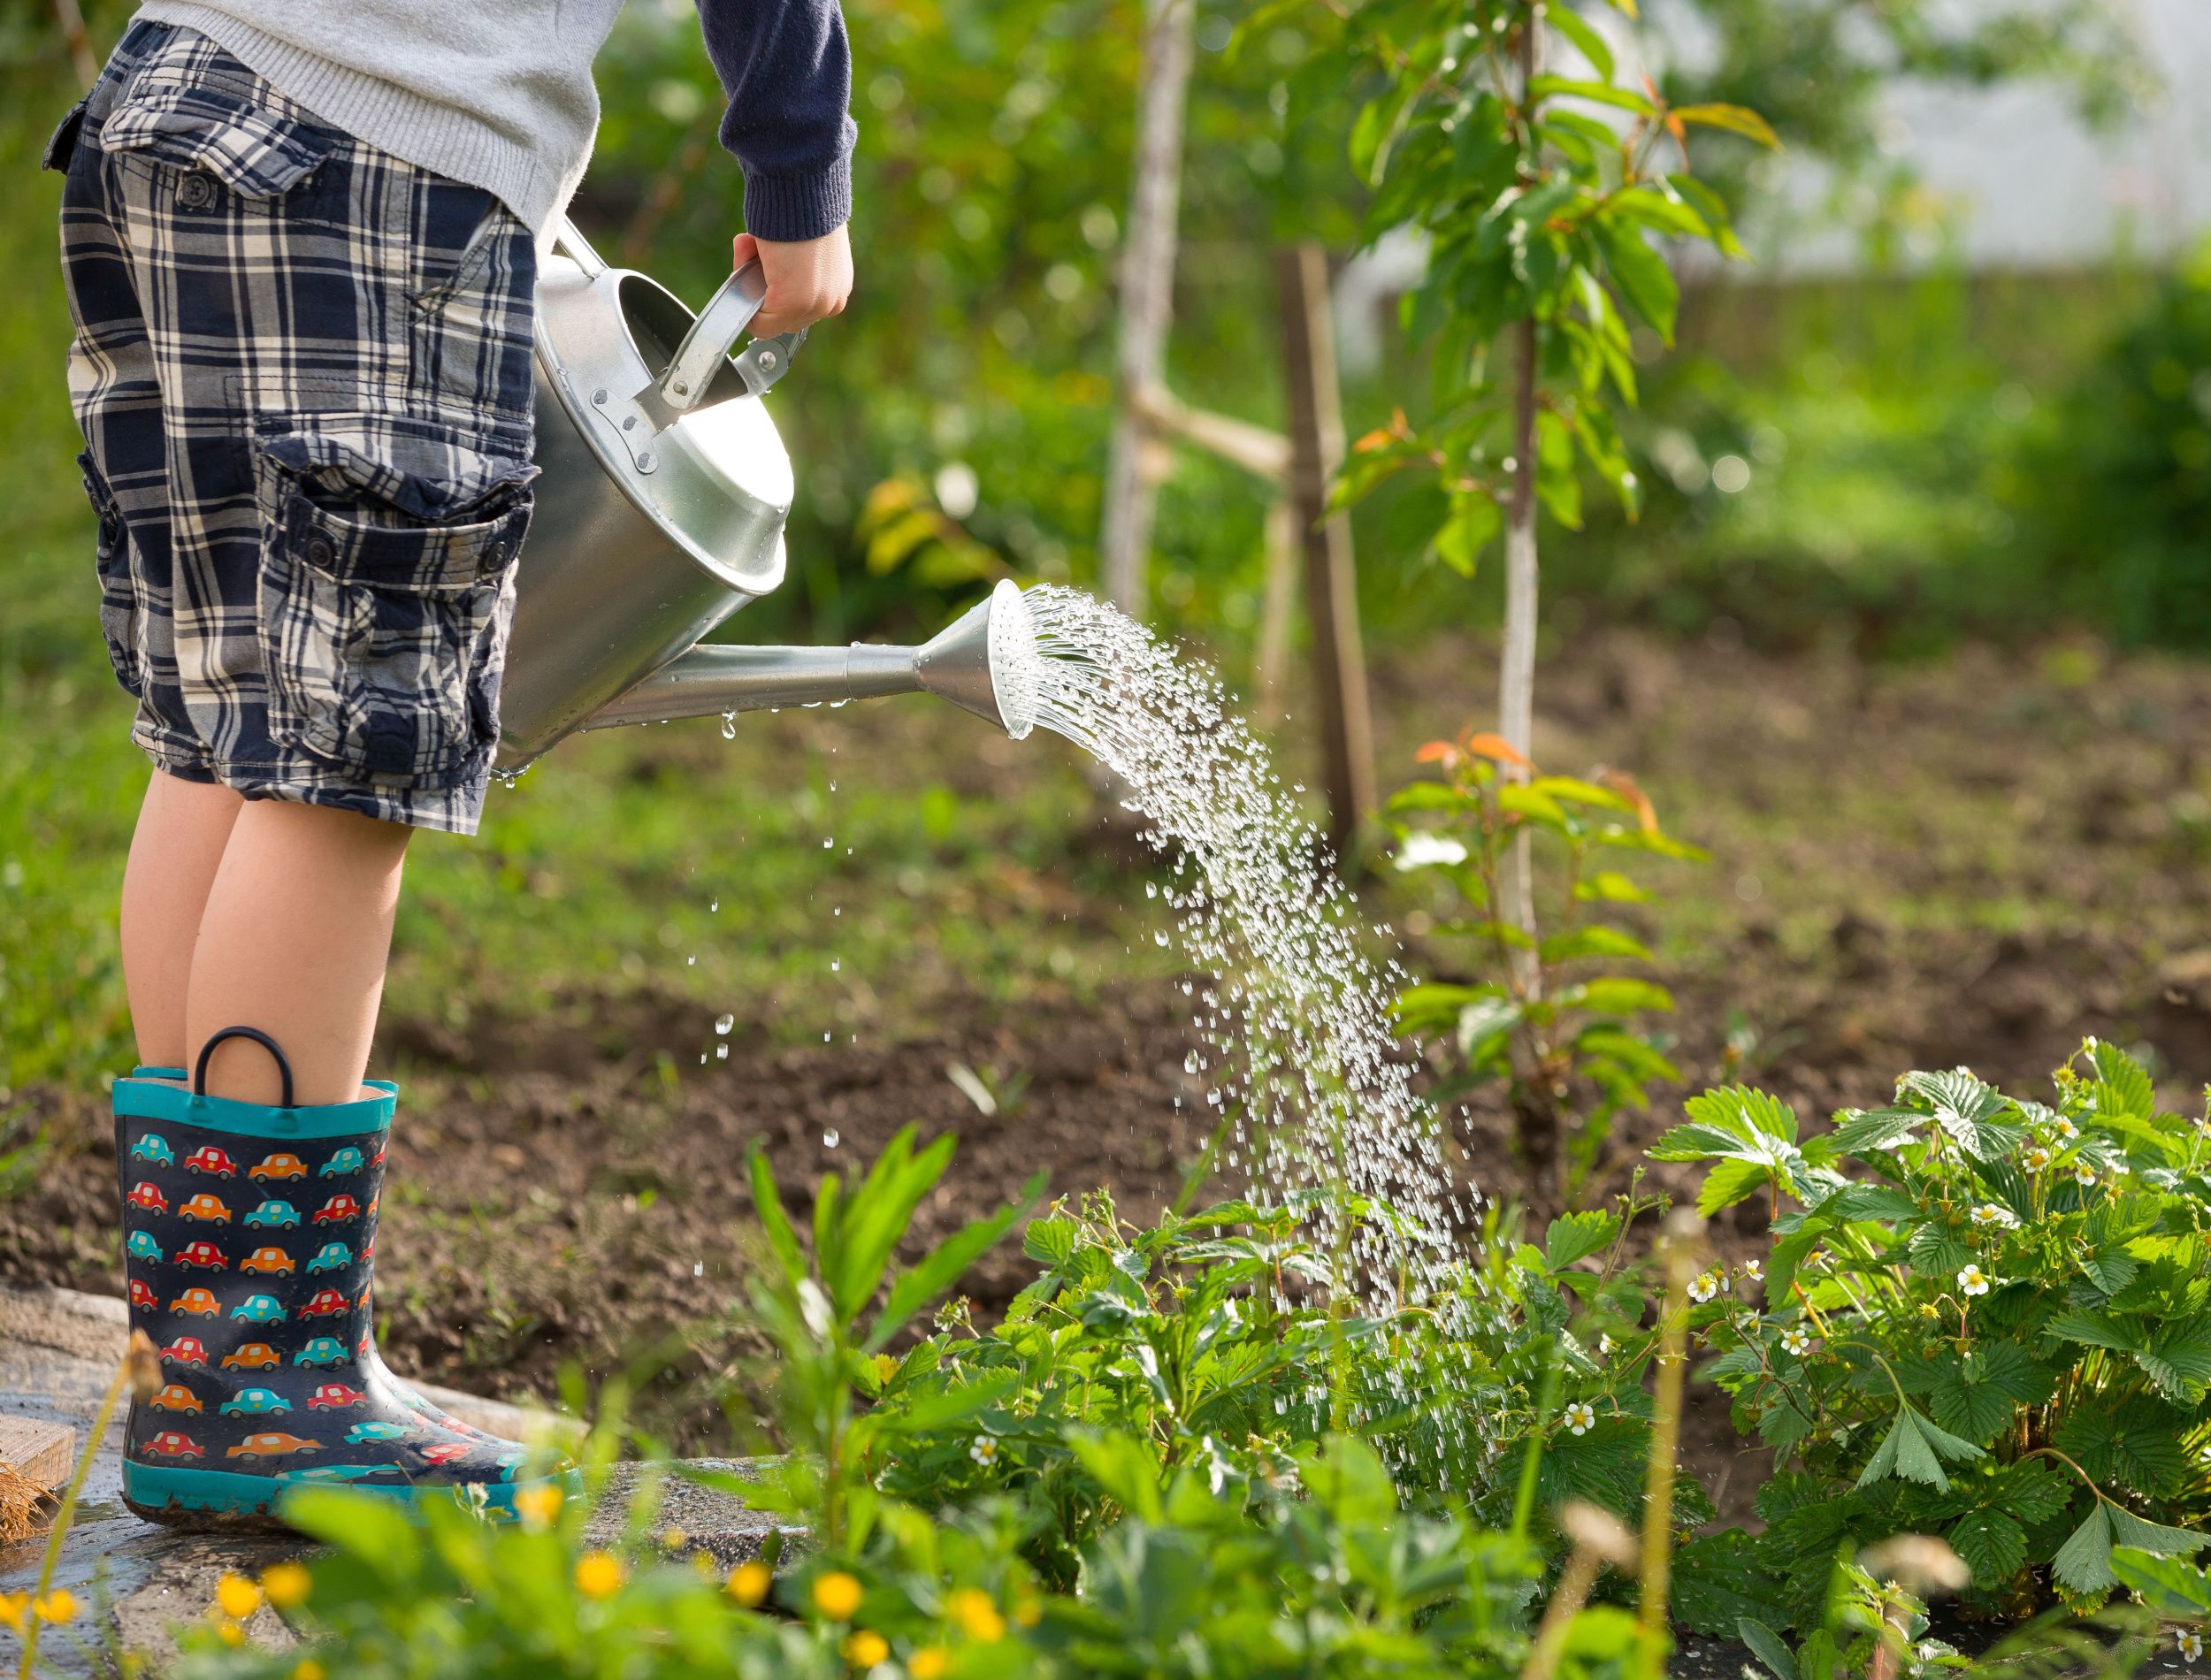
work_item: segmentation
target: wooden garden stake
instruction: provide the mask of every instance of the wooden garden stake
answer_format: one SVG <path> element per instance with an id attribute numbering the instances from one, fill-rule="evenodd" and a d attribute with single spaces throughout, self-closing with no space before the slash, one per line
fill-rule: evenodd
<path id="1" fill-rule="evenodd" d="M 1312 640 L 1315 699 L 1320 716 L 1332 840 L 1339 859 L 1348 856 L 1359 823 L 1375 802 L 1369 699 L 1357 609 L 1355 569 L 1348 515 L 1328 509 L 1330 483 L 1342 464 L 1344 448 L 1329 309 L 1326 252 L 1318 242 L 1305 241 L 1276 254 L 1289 405 L 1289 504 L 1304 554 L 1306 593 Z"/>
<path id="2" fill-rule="evenodd" d="M 1136 147 L 1128 227 L 1120 274 L 1120 336 L 1117 363 L 1119 404 L 1106 477 L 1100 544 L 1100 577 L 1108 599 L 1135 618 L 1144 618 L 1148 605 L 1145 572 L 1155 502 L 1156 479 L 1148 468 L 1146 429 L 1138 409 L 1139 394 L 1161 385 L 1172 305 L 1184 111 L 1193 53 L 1191 0 L 1146 0 L 1146 27 L 1138 101 Z"/>

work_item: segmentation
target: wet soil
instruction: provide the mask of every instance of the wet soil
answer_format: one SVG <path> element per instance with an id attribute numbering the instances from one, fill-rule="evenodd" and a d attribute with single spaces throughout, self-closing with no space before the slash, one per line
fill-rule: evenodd
<path id="1" fill-rule="evenodd" d="M 2169 662 L 2116 664 L 2071 648 L 2025 658 L 1971 650 L 1938 666 L 1884 670 L 1838 652 L 1766 658 L 1720 642 L 1687 647 L 1609 632 L 1550 659 L 1537 752 L 1548 767 L 1632 767 L 1675 829 L 1713 851 L 1715 864 L 1665 877 L 1671 908 L 1645 916 L 1681 1003 L 1670 1027 L 1687 1088 L 1739 1076 L 1775 1089 L 1812 1123 L 1840 1106 L 1878 1103 L 1905 1068 L 1959 1064 L 2029 1092 L 2090 1033 L 2152 1048 L 2176 1100 L 2211 1066 L 2211 905 L 2201 890 L 2211 812 L 2195 745 L 2211 737 L 2211 672 Z M 580 984 L 529 1019 L 477 1016 L 464 1038 L 427 1019 L 387 1019 L 379 1058 L 409 1082 L 379 1242 L 381 1334 L 396 1364 L 491 1395 L 554 1393 L 564 1368 L 637 1379 L 642 1416 L 692 1450 L 750 1446 L 758 1438 L 742 1404 L 725 1417 L 710 1397 L 751 1352 L 740 1311 L 750 1226 L 744 1156 L 760 1140 L 795 1208 L 827 1172 L 868 1161 L 901 1126 L 960 1134 L 959 1159 L 920 1218 L 917 1241 L 936 1240 L 1045 1174 L 1050 1195 L 1109 1188 L 1130 1218 L 1145 1219 L 1185 1192 L 1206 1150 L 1202 1089 L 1183 1072 L 1186 1001 L 1167 983 L 1106 981 L 1092 1006 L 1057 999 L 1007 1009 L 949 986 L 922 1029 L 793 1050 L 742 1016 L 726 1039 L 695 1003 Z M 92 1097 L 42 1088 L 14 1095 L 50 1135 L 53 1156 L 29 1191 L 0 1203 L 0 1279 L 119 1291 L 109 1125 Z M 1376 673 L 1386 778 L 1404 780 L 1414 744 L 1478 717 L 1490 668 L 1480 649 L 1439 642 L 1413 664 Z M 1515 1166 L 1504 1114 L 1479 1101 L 1455 1120 L 1459 1165 L 1488 1194 L 1546 1218 L 1561 1198 Z M 1740 1516 L 1766 1467 L 1736 1447 L 1712 1392 L 1695 1389 L 1687 1448 L 1725 1512 Z M 1449 975 L 1465 961 L 1385 871 L 1361 884 L 1376 913 L 1397 916 L 1414 967 Z M 1677 1116 L 1679 1092 L 1661 1092 L 1649 1112 L 1626 1116 L 1587 1202 L 1620 1189 L 1636 1149 Z M 984 1311 L 1006 1301 L 1029 1271 L 1010 1244 L 980 1264 L 967 1287 Z M 1739 1208 L 1711 1233 L 1721 1252 L 1755 1253 L 1763 1210 Z M 1692 1178 L 1662 1166 L 1650 1181 L 1679 1192 Z M 698 1067 L 701 1044 L 730 1051 Z"/>

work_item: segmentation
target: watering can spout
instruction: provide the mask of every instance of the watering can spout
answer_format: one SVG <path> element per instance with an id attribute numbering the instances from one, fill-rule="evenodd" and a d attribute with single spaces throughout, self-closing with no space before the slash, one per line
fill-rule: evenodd
<path id="1" fill-rule="evenodd" d="M 987 598 L 919 648 L 855 643 L 848 647 L 696 645 L 597 711 L 582 727 L 592 729 L 920 691 L 931 693 L 968 710 L 1019 739 L 1029 733 L 1036 720 L 1042 673 L 1031 617 L 1017 585 L 1002 580 Z"/>

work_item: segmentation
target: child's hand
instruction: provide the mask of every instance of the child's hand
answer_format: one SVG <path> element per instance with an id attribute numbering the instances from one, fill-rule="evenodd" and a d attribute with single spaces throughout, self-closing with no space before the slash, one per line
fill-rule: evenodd
<path id="1" fill-rule="evenodd" d="M 783 242 L 758 239 L 748 233 L 736 235 L 733 244 L 733 271 L 757 256 L 762 267 L 767 287 L 765 300 L 749 329 L 755 337 L 768 337 L 796 330 L 841 312 L 846 305 L 854 279 L 847 230 L 841 225 L 829 234 L 806 241 Z"/>

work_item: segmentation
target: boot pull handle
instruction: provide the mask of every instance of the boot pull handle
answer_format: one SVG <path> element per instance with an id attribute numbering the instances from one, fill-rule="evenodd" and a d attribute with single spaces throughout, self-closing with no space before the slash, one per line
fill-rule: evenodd
<path id="1" fill-rule="evenodd" d="M 288 1110 L 294 1107 L 295 1090 L 293 1075 L 288 1060 L 275 1040 L 270 1035 L 250 1026 L 236 1025 L 219 1030 L 209 1037 L 202 1046 L 194 1070 L 192 1088 L 195 1096 L 206 1096 L 206 1074 L 212 1051 L 225 1041 L 236 1038 L 247 1039 L 264 1047 L 274 1059 L 279 1072 L 281 1083 L 280 1107 Z"/>

